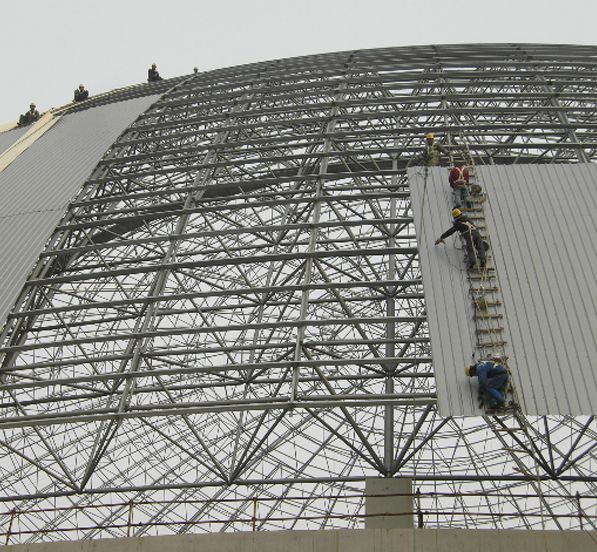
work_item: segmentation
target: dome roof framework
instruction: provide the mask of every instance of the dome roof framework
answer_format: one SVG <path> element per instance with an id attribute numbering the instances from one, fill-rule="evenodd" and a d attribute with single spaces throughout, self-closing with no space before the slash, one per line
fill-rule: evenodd
<path id="1" fill-rule="evenodd" d="M 116 140 L 72 202 L 30 276 L 3 331 L 1 444 L 5 514 L 0 521 L 16 541 L 131 535 L 128 503 L 136 503 L 134 534 L 249 529 L 259 496 L 259 529 L 362 527 L 364 477 L 413 477 L 427 527 L 579 527 L 578 497 L 595 497 L 595 419 L 568 416 L 444 418 L 437 413 L 435 380 L 406 170 L 427 132 L 434 132 L 450 150 L 465 146 L 478 164 L 592 162 L 597 155 L 596 108 L 597 48 L 529 45 L 476 45 L 401 48 L 338 53 L 262 63 L 197 74 L 179 81 Z M 11 509 L 20 511 L 16 528 Z"/>

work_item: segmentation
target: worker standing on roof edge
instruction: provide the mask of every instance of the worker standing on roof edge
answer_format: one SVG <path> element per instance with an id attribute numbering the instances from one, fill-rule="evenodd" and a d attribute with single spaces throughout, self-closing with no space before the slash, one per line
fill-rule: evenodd
<path id="1" fill-rule="evenodd" d="M 435 141 L 434 134 L 430 132 L 426 134 L 425 141 L 426 141 L 425 148 L 421 154 L 417 155 L 414 159 L 414 164 L 422 164 L 427 167 L 434 166 L 440 166 L 441 162 L 441 154 L 445 154 L 446 152 L 439 142 Z"/>
<path id="2" fill-rule="evenodd" d="M 158 71 L 157 70 L 157 66 L 154 62 L 149 70 L 148 68 L 148 76 L 147 81 L 150 82 L 155 82 L 163 80 Z"/>
<path id="3" fill-rule="evenodd" d="M 74 91 L 74 102 L 79 102 L 88 99 L 89 95 L 89 94 L 88 90 L 86 90 L 84 85 L 80 84 L 78 88 Z"/>
<path id="4" fill-rule="evenodd" d="M 469 189 L 469 170 L 462 160 L 458 159 L 454 159 L 454 165 L 449 174 L 449 183 L 453 191 L 454 207 L 459 208 L 469 208 L 473 205 L 470 200 Z"/>
<path id="5" fill-rule="evenodd" d="M 452 210 L 453 223 L 452 227 L 446 231 L 436 240 L 435 245 L 444 243 L 444 239 L 458 231 L 465 241 L 467 257 L 467 268 L 470 270 L 475 269 L 477 265 L 477 261 L 481 269 L 485 268 L 486 263 L 485 246 L 478 229 L 475 226 L 457 207 Z"/>
<path id="6" fill-rule="evenodd" d="M 478 377 L 480 398 L 483 403 L 490 409 L 496 409 L 503 408 L 506 404 L 506 390 L 508 383 L 508 371 L 502 363 L 500 356 L 495 356 L 488 360 L 482 360 L 473 365 L 467 366 L 465 370 L 466 375 L 470 377 Z"/>

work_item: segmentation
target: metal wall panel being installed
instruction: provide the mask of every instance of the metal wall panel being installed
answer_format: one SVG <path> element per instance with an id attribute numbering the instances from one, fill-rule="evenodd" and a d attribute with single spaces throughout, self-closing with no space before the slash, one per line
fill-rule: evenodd
<path id="1" fill-rule="evenodd" d="M 591 164 L 569 165 L 525 165 L 478 167 L 478 180 L 486 192 L 485 212 L 491 245 L 492 263 L 495 267 L 504 312 L 503 335 L 518 399 L 524 412 L 530 415 L 556 414 L 587 415 L 597 414 L 597 368 L 595 275 L 597 271 L 597 258 L 594 238 L 597 234 L 597 167 Z M 474 309 L 458 237 L 453 236 L 442 246 L 434 246 L 435 239 L 451 225 L 451 193 L 447 181 L 447 168 L 431 168 L 425 180 L 423 168 L 409 169 L 413 209 L 419 244 L 440 412 L 444 415 L 479 415 L 474 382 L 464 375 L 463 366 L 471 363 L 475 340 Z"/>
<path id="2" fill-rule="evenodd" d="M 2 269 L 2 288 L 0 292 L 0 326 L 3 324 L 18 295 L 26 278 L 69 202 L 89 176 L 103 155 L 122 132 L 159 97 L 153 95 L 127 101 L 106 105 L 63 117 L 48 131 L 0 173 L 0 237 L 0 265 Z"/>

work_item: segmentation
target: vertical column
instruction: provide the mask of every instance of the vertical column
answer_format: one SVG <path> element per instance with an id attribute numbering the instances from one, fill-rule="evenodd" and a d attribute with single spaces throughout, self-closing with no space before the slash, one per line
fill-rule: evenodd
<path id="1" fill-rule="evenodd" d="M 366 513 L 365 524 L 365 529 L 382 528 L 413 528 L 413 513 L 412 480 L 408 478 L 367 478 L 365 484 L 366 499 L 365 506 Z"/>

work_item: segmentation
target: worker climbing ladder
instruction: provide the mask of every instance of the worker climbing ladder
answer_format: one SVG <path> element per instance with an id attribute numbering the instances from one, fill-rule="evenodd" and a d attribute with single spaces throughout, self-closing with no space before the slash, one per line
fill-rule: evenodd
<path id="1" fill-rule="evenodd" d="M 540 461 L 541 453 L 537 446 L 525 417 L 520 408 L 520 403 L 512 375 L 512 371 L 506 351 L 507 344 L 503 325 L 504 311 L 498 276 L 493 257 L 485 207 L 488 199 L 480 184 L 478 171 L 466 140 L 463 140 L 466 153 L 465 157 L 469 170 L 469 184 L 474 191 L 470 197 L 470 207 L 464 210 L 480 232 L 483 241 L 489 244 L 485 266 L 478 271 L 468 271 L 469 287 L 474 310 L 473 314 L 476 339 L 474 355 L 474 361 L 498 357 L 508 373 L 508 384 L 505 390 L 509 423 L 503 418 L 494 426 L 497 438 L 501 442 L 503 450 L 507 452 L 515 463 L 518 470 L 530 477 L 534 477 L 533 464 L 537 475 L 536 489 L 539 495 L 542 511 L 544 502 L 541 492 L 541 482 L 538 476 L 541 470 Z M 491 411 L 485 408 L 486 415 L 504 415 L 503 411 Z"/>
<path id="2" fill-rule="evenodd" d="M 504 451 L 508 453 L 515 463 L 518 470 L 530 477 L 537 476 L 536 488 L 541 500 L 542 509 L 544 500 L 541 494 L 541 482 L 538 476 L 541 470 L 541 454 L 525 416 L 519 407 L 520 403 L 512 375 L 512 371 L 506 351 L 506 339 L 503 322 L 505 317 L 497 270 L 494 261 L 486 213 L 488 198 L 481 185 L 476 165 L 467 143 L 463 137 L 465 159 L 469 169 L 469 184 L 473 192 L 470 198 L 470 207 L 462 209 L 481 234 L 483 241 L 489 244 L 485 266 L 478 270 L 468 270 L 467 277 L 474 311 L 473 315 L 476 338 L 474 356 L 475 361 L 498 357 L 508 373 L 508 385 L 506 389 L 506 403 L 513 406 L 508 409 L 508 419 L 502 418 L 493 427 Z M 485 409 L 485 415 L 499 415 L 505 412 Z"/>
<path id="3" fill-rule="evenodd" d="M 474 361 L 494 358 L 498 358 L 508 371 L 508 385 L 506 389 L 506 404 L 514 406 L 519 404 L 506 351 L 506 341 L 503 323 L 504 319 L 503 303 L 500 290 L 498 277 L 491 249 L 491 244 L 485 208 L 487 197 L 481 185 L 476 165 L 467 142 L 463 137 L 464 150 L 463 154 L 469 169 L 469 185 L 472 192 L 470 196 L 470 206 L 462 209 L 478 230 L 484 243 L 489 246 L 486 252 L 486 265 L 476 270 L 469 270 L 467 276 L 471 298 L 474 310 L 473 319 L 475 330 L 475 350 L 473 356 Z"/>

